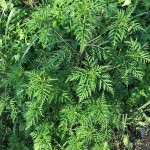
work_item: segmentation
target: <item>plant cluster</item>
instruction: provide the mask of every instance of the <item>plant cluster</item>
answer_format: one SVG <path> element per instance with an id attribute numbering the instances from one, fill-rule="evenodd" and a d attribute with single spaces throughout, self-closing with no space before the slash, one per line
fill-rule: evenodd
<path id="1" fill-rule="evenodd" d="M 150 15 L 149 9 L 150 3 L 146 0 L 124 0 L 65 0 L 20 0 L 10 1 L 1 0 L 0 3 L 0 149 L 19 150 L 93 150 L 130 149 L 134 149 L 134 141 L 132 129 L 136 132 L 146 131 L 150 123 L 150 57 L 149 51 L 150 33 Z"/>

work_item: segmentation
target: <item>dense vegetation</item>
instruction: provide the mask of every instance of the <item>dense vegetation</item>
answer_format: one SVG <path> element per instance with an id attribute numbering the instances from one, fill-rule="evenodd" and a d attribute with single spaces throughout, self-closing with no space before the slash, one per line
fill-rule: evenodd
<path id="1" fill-rule="evenodd" d="M 135 149 L 137 140 L 137 135 L 145 136 L 150 124 L 150 56 L 149 52 L 150 32 L 150 11 L 149 13 L 150 3 L 146 0 L 46 0 L 0 0 L 0 150 L 88 150 Z"/>

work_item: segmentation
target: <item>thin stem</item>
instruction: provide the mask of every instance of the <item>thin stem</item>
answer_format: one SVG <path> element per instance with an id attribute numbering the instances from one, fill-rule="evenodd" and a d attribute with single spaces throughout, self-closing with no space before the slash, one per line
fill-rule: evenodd
<path id="1" fill-rule="evenodd" d="M 140 16 L 147 14 L 149 14 L 150 12 L 150 11 L 146 12 L 145 12 L 137 15 L 132 18 L 133 19 Z"/>
<path id="2" fill-rule="evenodd" d="M 111 67 L 107 69 L 108 71 L 111 70 L 121 67 L 121 64 L 119 64 L 119 65 Z"/>
<path id="3" fill-rule="evenodd" d="M 105 30 L 105 31 L 93 39 L 88 42 L 88 44 L 94 41 L 99 39 L 102 35 L 106 33 L 108 30 Z"/>
<path id="4" fill-rule="evenodd" d="M 71 45 L 67 43 L 61 35 L 53 28 L 52 29 L 62 40 L 66 45 L 74 51 L 76 50 L 71 46 Z"/>

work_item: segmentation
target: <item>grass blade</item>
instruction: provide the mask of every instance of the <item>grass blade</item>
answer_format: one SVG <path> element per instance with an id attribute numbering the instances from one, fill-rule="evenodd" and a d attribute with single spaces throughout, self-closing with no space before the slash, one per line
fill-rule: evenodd
<path id="1" fill-rule="evenodd" d="M 14 12 L 17 8 L 13 8 L 10 12 L 10 13 L 7 20 L 5 32 L 5 48 L 6 46 L 6 36 L 7 38 L 9 24 L 11 20 L 12 16 Z"/>
<path id="2" fill-rule="evenodd" d="M 36 37 L 28 46 L 24 52 L 23 54 L 20 62 L 22 63 L 22 59 L 23 60 L 25 56 L 28 52 L 33 44 L 37 41 L 39 37 Z"/>

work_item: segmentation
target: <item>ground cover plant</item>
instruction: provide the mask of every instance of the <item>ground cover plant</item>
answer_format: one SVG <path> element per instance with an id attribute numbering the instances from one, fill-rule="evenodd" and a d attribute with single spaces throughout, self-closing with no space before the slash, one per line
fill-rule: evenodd
<path id="1" fill-rule="evenodd" d="M 150 143 L 148 137 L 150 122 L 150 56 L 149 52 L 150 30 L 150 10 L 149 12 L 150 4 L 147 0 L 0 0 L 0 150 L 87 150 L 138 149 L 140 145 L 148 149 Z M 142 143 L 142 139 L 147 139 L 146 143 Z"/>

